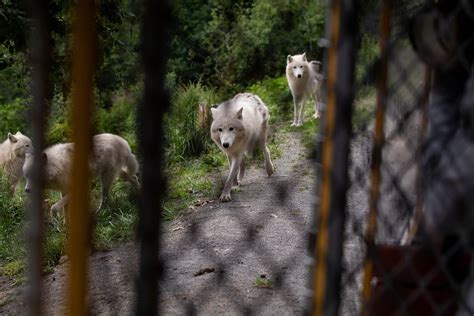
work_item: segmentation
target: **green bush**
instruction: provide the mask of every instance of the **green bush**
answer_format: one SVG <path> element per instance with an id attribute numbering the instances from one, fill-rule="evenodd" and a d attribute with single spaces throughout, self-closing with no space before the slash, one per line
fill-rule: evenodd
<path id="1" fill-rule="evenodd" d="M 272 78 L 263 80 L 254 84 L 249 87 L 249 91 L 259 96 L 265 103 L 269 109 L 272 123 L 281 122 L 288 119 L 293 114 L 293 110 L 291 106 L 292 102 L 292 96 L 285 75 L 277 78 Z"/>
<path id="2" fill-rule="evenodd" d="M 198 83 L 192 83 L 178 88 L 172 99 L 172 112 L 165 117 L 165 124 L 166 152 L 168 162 L 183 161 L 190 157 L 197 156 L 207 151 L 211 143 L 209 134 L 208 123 L 210 119 L 209 115 L 205 116 L 205 121 L 200 124 L 198 119 L 199 115 L 199 104 L 205 104 L 208 112 L 211 105 L 220 101 L 219 97 L 215 90 L 206 87 Z"/>
<path id="3" fill-rule="evenodd" d="M 136 123 L 136 110 L 137 100 L 130 92 L 120 91 L 115 93 L 114 97 L 112 99 L 112 106 L 107 109 L 101 108 L 97 109 L 96 118 L 97 133 L 110 133 L 119 135 L 128 141 L 133 151 L 136 149 L 136 139 L 135 135 Z"/>
<path id="4" fill-rule="evenodd" d="M 64 99 L 62 94 L 56 93 L 53 97 L 50 116 L 49 117 L 47 133 L 46 137 L 47 143 L 51 144 L 69 142 L 71 141 L 71 133 L 70 110 L 68 106 L 69 102 Z"/>
<path id="5" fill-rule="evenodd" d="M 6 139 L 8 132 L 15 133 L 18 131 L 25 133 L 27 133 L 26 114 L 26 100 L 15 98 L 12 102 L 0 104 L 0 142 Z"/>
<path id="6" fill-rule="evenodd" d="M 205 83 L 235 94 L 250 84 L 269 76 L 278 76 L 284 73 L 287 54 L 305 53 L 314 58 L 320 58 L 321 50 L 317 44 L 318 39 L 324 35 L 324 22 L 325 12 L 322 2 L 277 0 L 232 1 L 198 0 L 189 1 L 175 0 L 175 4 L 178 26 L 172 42 L 172 53 L 170 61 L 170 69 L 180 80 L 187 81 L 201 80 Z"/>

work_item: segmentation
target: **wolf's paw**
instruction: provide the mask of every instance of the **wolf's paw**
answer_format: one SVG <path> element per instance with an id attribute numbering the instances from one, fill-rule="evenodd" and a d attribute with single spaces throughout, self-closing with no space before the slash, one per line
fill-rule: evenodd
<path id="1" fill-rule="evenodd" d="M 266 163 L 265 167 L 266 169 L 266 171 L 269 177 L 270 176 L 274 173 L 274 167 L 272 163 L 270 162 L 271 163 Z"/>
<path id="2" fill-rule="evenodd" d="M 316 119 L 320 118 L 320 116 L 319 112 L 316 112 L 313 116 L 314 119 Z"/>
<path id="3" fill-rule="evenodd" d="M 291 127 L 298 126 L 297 123 L 298 122 L 293 122 L 291 125 Z"/>
<path id="4" fill-rule="evenodd" d="M 229 193 L 225 193 L 223 192 L 220 197 L 219 200 L 222 202 L 227 202 L 231 201 L 231 194 Z"/>
<path id="5" fill-rule="evenodd" d="M 302 121 L 298 121 L 296 125 L 298 127 L 302 126 L 303 124 L 303 122 Z"/>

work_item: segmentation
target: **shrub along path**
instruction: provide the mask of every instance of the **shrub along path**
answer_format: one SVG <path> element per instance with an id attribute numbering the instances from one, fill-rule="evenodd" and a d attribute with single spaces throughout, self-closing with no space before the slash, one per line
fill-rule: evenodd
<path id="1" fill-rule="evenodd" d="M 301 314 L 307 302 L 309 271 L 307 251 L 307 238 L 311 223 L 315 198 L 314 183 L 314 167 L 308 159 L 301 141 L 301 136 L 297 131 L 275 135 L 281 140 L 282 157 L 273 160 L 276 170 L 272 177 L 267 177 L 261 160 L 247 168 L 242 187 L 232 193 L 233 200 L 227 204 L 215 201 L 190 211 L 185 215 L 164 225 L 161 253 L 166 262 L 163 281 L 159 282 L 161 311 L 165 315 L 181 315 L 193 309 L 203 315 L 241 314 L 247 310 L 260 314 Z M 138 257 L 136 243 L 130 242 L 109 251 L 95 253 L 89 258 L 90 282 L 89 298 L 93 314 L 131 314 L 134 308 L 135 284 Z M 62 315 L 67 284 L 66 280 L 68 261 L 55 267 L 54 272 L 44 277 L 45 289 L 44 306 L 48 315 Z M 26 312 L 23 297 L 27 289 L 25 285 L 16 287 L 11 285 L 11 279 L 0 277 L 0 315 L 20 315 Z M 227 174 L 228 166 L 221 171 L 223 179 Z"/>

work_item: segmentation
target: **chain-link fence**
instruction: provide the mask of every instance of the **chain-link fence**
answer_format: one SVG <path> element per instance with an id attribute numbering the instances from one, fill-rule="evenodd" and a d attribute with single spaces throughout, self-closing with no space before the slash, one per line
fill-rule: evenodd
<path id="1" fill-rule="evenodd" d="M 413 2 L 383 1 L 377 6 L 379 28 L 377 41 L 382 53 L 359 76 L 354 106 L 354 133 L 351 139 L 350 165 L 349 169 L 350 185 L 347 194 L 347 220 L 345 224 L 340 314 L 401 315 L 453 315 L 457 313 L 472 314 L 469 269 L 472 251 L 470 245 L 472 201 L 468 193 L 472 187 L 471 173 L 472 141 L 469 123 L 473 105 L 472 91 L 472 24 L 472 5 L 464 1 Z M 367 107 L 367 103 L 371 104 L 374 115 L 364 121 L 358 119 Z"/>
<path id="2" fill-rule="evenodd" d="M 469 1 L 375 1 L 362 11 L 357 2 L 328 1 L 327 12 L 327 49 L 324 63 L 327 106 L 316 149 L 319 154 L 316 162 L 307 158 L 297 133 L 293 132 L 279 140 L 282 153 L 274 162 L 277 172 L 270 178 L 264 176 L 262 168 L 252 166 L 247 171 L 246 183 L 231 203 L 205 202 L 198 210 L 169 223 L 162 223 L 161 207 L 166 187 L 163 170 L 163 117 L 171 104 L 165 86 L 165 73 L 172 20 L 170 1 L 146 1 L 141 48 L 145 82 L 143 102 L 138 109 L 138 135 L 142 168 L 142 189 L 139 201 L 138 245 L 124 246 L 117 257 L 96 255 L 89 293 L 117 291 L 111 300 L 97 296 L 86 303 L 86 255 L 70 263 L 75 281 L 69 295 L 71 314 L 89 309 L 97 313 L 183 315 L 259 314 L 272 315 L 314 314 L 433 315 L 474 314 L 473 281 L 470 272 L 472 245 L 473 202 L 469 197 L 474 188 L 474 143 L 473 139 L 474 101 L 473 45 L 474 7 Z M 29 303 L 32 315 L 41 313 L 40 243 L 42 238 L 41 195 L 38 189 L 31 210 L 30 288 Z M 38 86 L 34 96 L 39 117 L 46 117 L 47 77 L 37 76 L 46 86 Z M 32 52 L 45 59 L 32 69 L 44 75 L 49 66 L 47 48 L 33 41 Z M 34 129 L 38 154 L 44 146 L 44 124 L 40 119 Z M 78 228 L 78 244 L 84 246 L 89 230 Z M 36 29 L 48 40 L 47 29 Z M 37 21 L 44 22 L 47 18 L 44 11 Z M 58 294 L 47 289 L 49 297 Z M 365 54 L 377 51 L 370 59 Z"/>

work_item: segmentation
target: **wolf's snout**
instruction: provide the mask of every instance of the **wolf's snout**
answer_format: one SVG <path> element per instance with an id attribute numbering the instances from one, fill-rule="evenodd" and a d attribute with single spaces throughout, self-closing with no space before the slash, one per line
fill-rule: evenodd
<path id="1" fill-rule="evenodd" d="M 227 142 L 225 142 L 222 144 L 224 148 L 228 148 L 229 147 L 229 143 Z"/>
<path id="2" fill-rule="evenodd" d="M 303 76 L 300 74 L 298 74 L 297 77 L 300 78 Z"/>
<path id="3" fill-rule="evenodd" d="M 29 187 L 26 187 L 25 190 L 26 193 L 30 193 L 31 191 Z"/>

